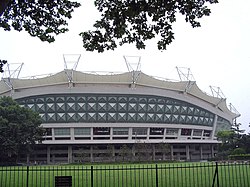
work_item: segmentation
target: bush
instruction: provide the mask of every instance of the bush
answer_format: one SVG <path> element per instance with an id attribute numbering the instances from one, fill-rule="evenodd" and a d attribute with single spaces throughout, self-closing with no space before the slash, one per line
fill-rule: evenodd
<path id="1" fill-rule="evenodd" d="M 250 154 L 241 154 L 237 155 L 229 155 L 229 159 L 234 160 L 250 160 Z"/>
<path id="2" fill-rule="evenodd" d="M 241 148 L 236 148 L 232 151 L 231 155 L 241 155 L 246 154 L 246 153 L 245 149 Z"/>

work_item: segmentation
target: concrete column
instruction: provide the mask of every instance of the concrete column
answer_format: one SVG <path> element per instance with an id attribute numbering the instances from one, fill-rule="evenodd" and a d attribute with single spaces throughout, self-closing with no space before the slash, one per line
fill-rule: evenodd
<path id="1" fill-rule="evenodd" d="M 52 128 L 51 132 L 52 130 L 52 140 L 55 141 L 55 139 L 54 128 Z"/>
<path id="2" fill-rule="evenodd" d="M 91 145 L 90 148 L 90 161 L 93 162 L 94 161 L 93 158 L 93 145 Z"/>
<path id="3" fill-rule="evenodd" d="M 50 146 L 47 146 L 47 164 L 48 164 L 52 163 L 50 161 L 50 157 L 51 151 L 50 150 Z"/>
<path id="4" fill-rule="evenodd" d="M 112 145 L 112 153 L 113 159 L 115 156 L 115 147 L 116 146 Z"/>
<path id="5" fill-rule="evenodd" d="M 30 162 L 30 156 L 29 152 L 26 156 L 26 162 L 29 166 Z"/>
<path id="6" fill-rule="evenodd" d="M 163 137 L 164 141 L 166 138 L 166 128 L 164 128 L 164 132 Z"/>
<path id="7" fill-rule="evenodd" d="M 188 160 L 189 162 L 190 158 L 190 152 L 189 145 L 186 145 L 186 160 Z"/>
<path id="8" fill-rule="evenodd" d="M 166 160 L 166 152 L 165 151 L 161 152 L 163 153 L 163 160 Z"/>
<path id="9" fill-rule="evenodd" d="M 147 128 L 147 140 L 149 140 L 150 132 L 150 128 Z"/>
<path id="10" fill-rule="evenodd" d="M 173 145 L 170 145 L 170 152 L 171 156 L 170 154 L 171 160 L 174 160 L 174 154 Z"/>
<path id="11" fill-rule="evenodd" d="M 91 136 L 91 140 L 93 140 L 93 127 L 91 127 L 90 136 Z"/>
<path id="12" fill-rule="evenodd" d="M 132 138 L 132 128 L 130 126 L 129 131 L 129 135 L 128 139 L 131 140 Z"/>
<path id="13" fill-rule="evenodd" d="M 71 140 L 74 140 L 74 128 L 70 128 L 70 136 Z"/>
<path id="14" fill-rule="evenodd" d="M 218 117 L 219 116 L 215 115 L 213 127 L 212 134 L 212 136 L 210 137 L 214 138 L 217 125 L 217 121 Z"/>
<path id="15" fill-rule="evenodd" d="M 179 162 L 180 158 L 180 152 L 177 152 L 177 159 Z"/>
<path id="16" fill-rule="evenodd" d="M 211 145 L 211 158 L 214 158 L 214 145 Z"/>
<path id="17" fill-rule="evenodd" d="M 179 140 L 181 137 L 181 128 L 178 129 L 178 134 L 177 139 Z"/>
<path id="18" fill-rule="evenodd" d="M 203 160 L 203 149 L 201 144 L 200 147 L 200 160 Z"/>
<path id="19" fill-rule="evenodd" d="M 155 161 L 155 144 L 153 144 L 152 147 L 153 151 L 152 152 L 153 155 L 152 156 L 153 161 Z"/>
<path id="20" fill-rule="evenodd" d="M 191 138 L 192 140 L 194 130 L 192 129 L 191 134 Z"/>
<path id="21" fill-rule="evenodd" d="M 73 162 L 72 151 L 72 145 L 69 145 L 68 148 L 68 163 L 72 163 Z"/>
<path id="22" fill-rule="evenodd" d="M 112 141 L 113 137 L 113 127 L 111 127 L 110 130 L 110 138 Z"/>
<path id="23" fill-rule="evenodd" d="M 55 161 L 55 156 L 56 155 L 52 154 L 52 162 L 54 165 Z"/>
<path id="24" fill-rule="evenodd" d="M 35 152 L 34 157 L 34 162 L 36 166 L 37 164 L 37 154 Z"/>
<path id="25" fill-rule="evenodd" d="M 135 158 L 135 143 L 132 148 L 132 154 Z"/>

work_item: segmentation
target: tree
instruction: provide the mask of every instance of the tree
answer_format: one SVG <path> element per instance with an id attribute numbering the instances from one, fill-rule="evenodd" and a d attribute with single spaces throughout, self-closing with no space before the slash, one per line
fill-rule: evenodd
<path id="1" fill-rule="evenodd" d="M 161 152 L 162 156 L 162 160 L 166 160 L 166 156 L 168 156 L 170 152 L 170 145 L 168 143 L 160 142 L 162 143 L 155 144 L 155 149 L 160 152 Z"/>
<path id="2" fill-rule="evenodd" d="M 246 153 L 250 154 L 250 134 L 245 134 L 241 135 L 241 138 L 239 139 L 238 146 L 239 147 L 244 149 Z"/>
<path id="3" fill-rule="evenodd" d="M 73 2 L 67 0 L 63 0 L 51 1 L 47 0 L 43 1 L 39 0 L 0 0 L 0 26 L 6 31 L 10 31 L 12 27 L 14 30 L 21 31 L 24 29 L 26 31 L 32 36 L 40 38 L 41 41 L 54 42 L 55 40 L 55 35 L 68 31 L 66 26 L 68 25 L 67 21 L 72 17 L 71 14 L 75 8 L 79 7 L 81 3 Z M 0 72 L 3 72 L 3 65 L 8 61 L 0 60 Z"/>
<path id="4" fill-rule="evenodd" d="M 115 155 L 114 150 L 114 146 L 110 144 L 108 144 L 107 147 L 107 154 L 106 154 L 109 159 L 109 161 L 114 161 L 115 156 L 113 155 Z"/>
<path id="5" fill-rule="evenodd" d="M 134 144 L 135 158 L 136 160 L 140 162 L 141 161 L 152 160 L 152 154 L 153 150 L 152 145 L 148 144 L 144 142 L 143 143 L 141 142 L 137 142 Z"/>
<path id="6" fill-rule="evenodd" d="M 123 144 L 120 148 L 119 152 L 119 156 L 121 156 L 123 162 L 126 161 L 130 160 L 130 159 L 132 155 L 131 149 L 125 144 Z"/>
<path id="7" fill-rule="evenodd" d="M 239 128 L 232 128 L 232 130 L 228 131 L 219 131 L 217 134 L 218 140 L 220 140 L 223 142 L 219 145 L 218 156 L 224 158 L 225 158 L 230 155 L 245 154 L 245 153 L 250 154 L 250 134 L 241 134 L 242 130 L 239 130 Z"/>
<path id="8" fill-rule="evenodd" d="M 114 50 L 119 45 L 121 46 L 127 43 L 134 43 L 138 49 L 144 49 L 146 46 L 144 42 L 158 36 L 159 40 L 157 44 L 159 50 L 166 50 L 167 46 L 174 40 L 174 33 L 172 29 L 172 25 L 176 20 L 176 15 L 179 13 L 185 16 L 185 20 L 190 23 L 194 27 L 199 27 L 200 23 L 196 20 L 205 16 L 209 16 L 211 11 L 206 5 L 208 3 L 218 3 L 218 0 L 200 0 L 196 1 L 186 0 L 104 0 L 95 0 L 95 5 L 101 14 L 101 19 L 96 21 L 94 25 L 96 30 L 92 31 L 83 32 L 80 34 L 83 39 L 83 47 L 87 49 L 85 50 L 102 52 L 105 50 Z"/>
<path id="9" fill-rule="evenodd" d="M 67 0 L 63 0 L 51 1 L 47 0 L 43 1 L 39 0 L 9 0 L 7 5 L 2 13 L 0 11 L 0 25 L 4 30 L 9 31 L 13 28 L 14 30 L 21 31 L 24 29 L 26 31 L 32 36 L 38 37 L 43 41 L 52 42 L 56 41 L 55 40 L 54 36 L 69 30 L 65 27 L 68 25 L 67 21 L 72 17 L 71 14 L 75 8 L 79 7 L 81 3 L 73 2 Z M 6 0 L 1 1 L 0 7 L 4 7 L 4 3 Z"/>
<path id="10" fill-rule="evenodd" d="M 80 148 L 82 149 L 79 149 L 79 152 L 75 154 L 75 156 L 78 162 L 83 163 L 85 162 L 83 161 L 88 161 L 89 157 L 90 159 L 90 154 L 87 152 L 86 151 L 84 148 Z"/>
<path id="11" fill-rule="evenodd" d="M 176 14 L 182 14 L 185 18 L 186 22 L 190 23 L 193 28 L 201 26 L 198 20 L 204 16 L 209 16 L 211 12 L 207 5 L 208 3 L 213 4 L 219 2 L 216 0 L 199 0 L 195 1 L 189 0 L 104 0 L 95 0 L 94 3 L 96 7 L 101 14 L 101 18 L 94 23 L 95 30 L 91 30 L 80 33 L 83 41 L 83 47 L 88 51 L 95 51 L 102 52 L 105 50 L 113 50 L 119 45 L 121 46 L 127 43 L 134 43 L 138 49 L 144 49 L 146 46 L 144 41 L 159 37 L 157 44 L 159 50 L 165 50 L 169 44 L 174 40 L 174 33 L 172 29 L 172 25 L 176 20 Z M 0 4 L 0 26 L 6 30 L 11 30 L 11 27 L 20 32 L 23 28 L 32 36 L 38 37 L 43 41 L 54 42 L 54 35 L 66 32 L 67 19 L 71 19 L 71 14 L 75 8 L 79 7 L 80 3 L 63 0 L 51 1 L 47 0 L 43 1 L 39 0 L 3 0 Z"/>
<path id="12" fill-rule="evenodd" d="M 233 152 L 232 151 L 236 148 L 236 138 L 237 134 L 232 130 L 227 130 L 229 131 L 219 131 L 217 134 L 218 141 L 219 140 L 223 142 L 219 145 L 218 153 L 218 157 L 224 159 L 229 155 Z"/>
<path id="13" fill-rule="evenodd" d="M 32 145 L 42 141 L 42 136 L 44 135 L 44 131 L 42 127 L 40 127 L 41 121 L 39 114 L 35 112 L 30 109 L 22 107 L 15 101 L 10 97 L 3 96 L 5 97 L 0 98 L 0 148 L 1 152 L 0 161 L 4 162 L 8 160 L 12 160 L 17 158 L 21 152 L 29 153 L 31 151 Z"/>
<path id="14" fill-rule="evenodd" d="M 11 0 L 2 0 L 0 4 L 0 17 L 2 15 L 4 11 L 7 7 L 10 1 Z"/>

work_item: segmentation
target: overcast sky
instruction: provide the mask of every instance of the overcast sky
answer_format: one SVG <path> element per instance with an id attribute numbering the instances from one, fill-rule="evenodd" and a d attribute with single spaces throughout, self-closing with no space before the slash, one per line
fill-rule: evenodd
<path id="1" fill-rule="evenodd" d="M 127 71 L 126 65 L 123 56 L 141 56 L 141 69 L 144 73 L 155 76 L 174 79 L 178 79 L 178 74 L 175 67 L 185 67 L 190 69 L 198 85 L 203 91 L 211 93 L 209 86 L 221 87 L 220 88 L 227 99 L 227 104 L 232 103 L 241 115 L 237 122 L 242 123 L 242 129 L 249 130 L 250 114 L 249 116 L 250 107 L 249 103 L 250 97 L 250 67 L 249 63 L 250 59 L 250 1 L 246 0 L 220 0 L 220 3 L 210 6 L 212 11 L 211 16 L 202 18 L 201 23 L 203 27 L 193 29 L 190 24 L 186 23 L 183 16 L 178 16 L 177 22 L 174 26 L 175 39 L 165 52 L 157 51 L 156 40 L 147 42 L 146 50 L 142 50 L 138 51 L 134 46 L 126 45 L 115 50 L 99 54 L 95 52 L 86 52 L 82 46 L 82 41 L 78 33 L 91 29 L 96 17 L 98 19 L 98 13 L 93 5 L 93 1 L 80 1 L 83 5 L 75 11 L 72 18 L 69 22 L 69 32 L 56 37 L 56 41 L 51 44 L 41 42 L 38 38 L 34 38 L 23 32 L 18 32 L 14 31 L 8 32 L 0 30 L 0 59 L 7 59 L 9 64 L 16 63 L 25 63 L 19 77 L 24 77 L 58 72 L 64 70 L 64 65 L 63 54 L 81 54 L 81 58 L 78 65 L 77 70 L 82 71 L 98 71 L 121 72 Z"/>

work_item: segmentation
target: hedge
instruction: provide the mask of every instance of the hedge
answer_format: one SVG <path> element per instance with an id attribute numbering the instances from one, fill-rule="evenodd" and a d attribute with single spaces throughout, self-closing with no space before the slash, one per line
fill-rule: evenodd
<path id="1" fill-rule="evenodd" d="M 250 160 L 250 154 L 242 154 L 238 155 L 229 155 L 229 159 L 234 160 Z"/>

